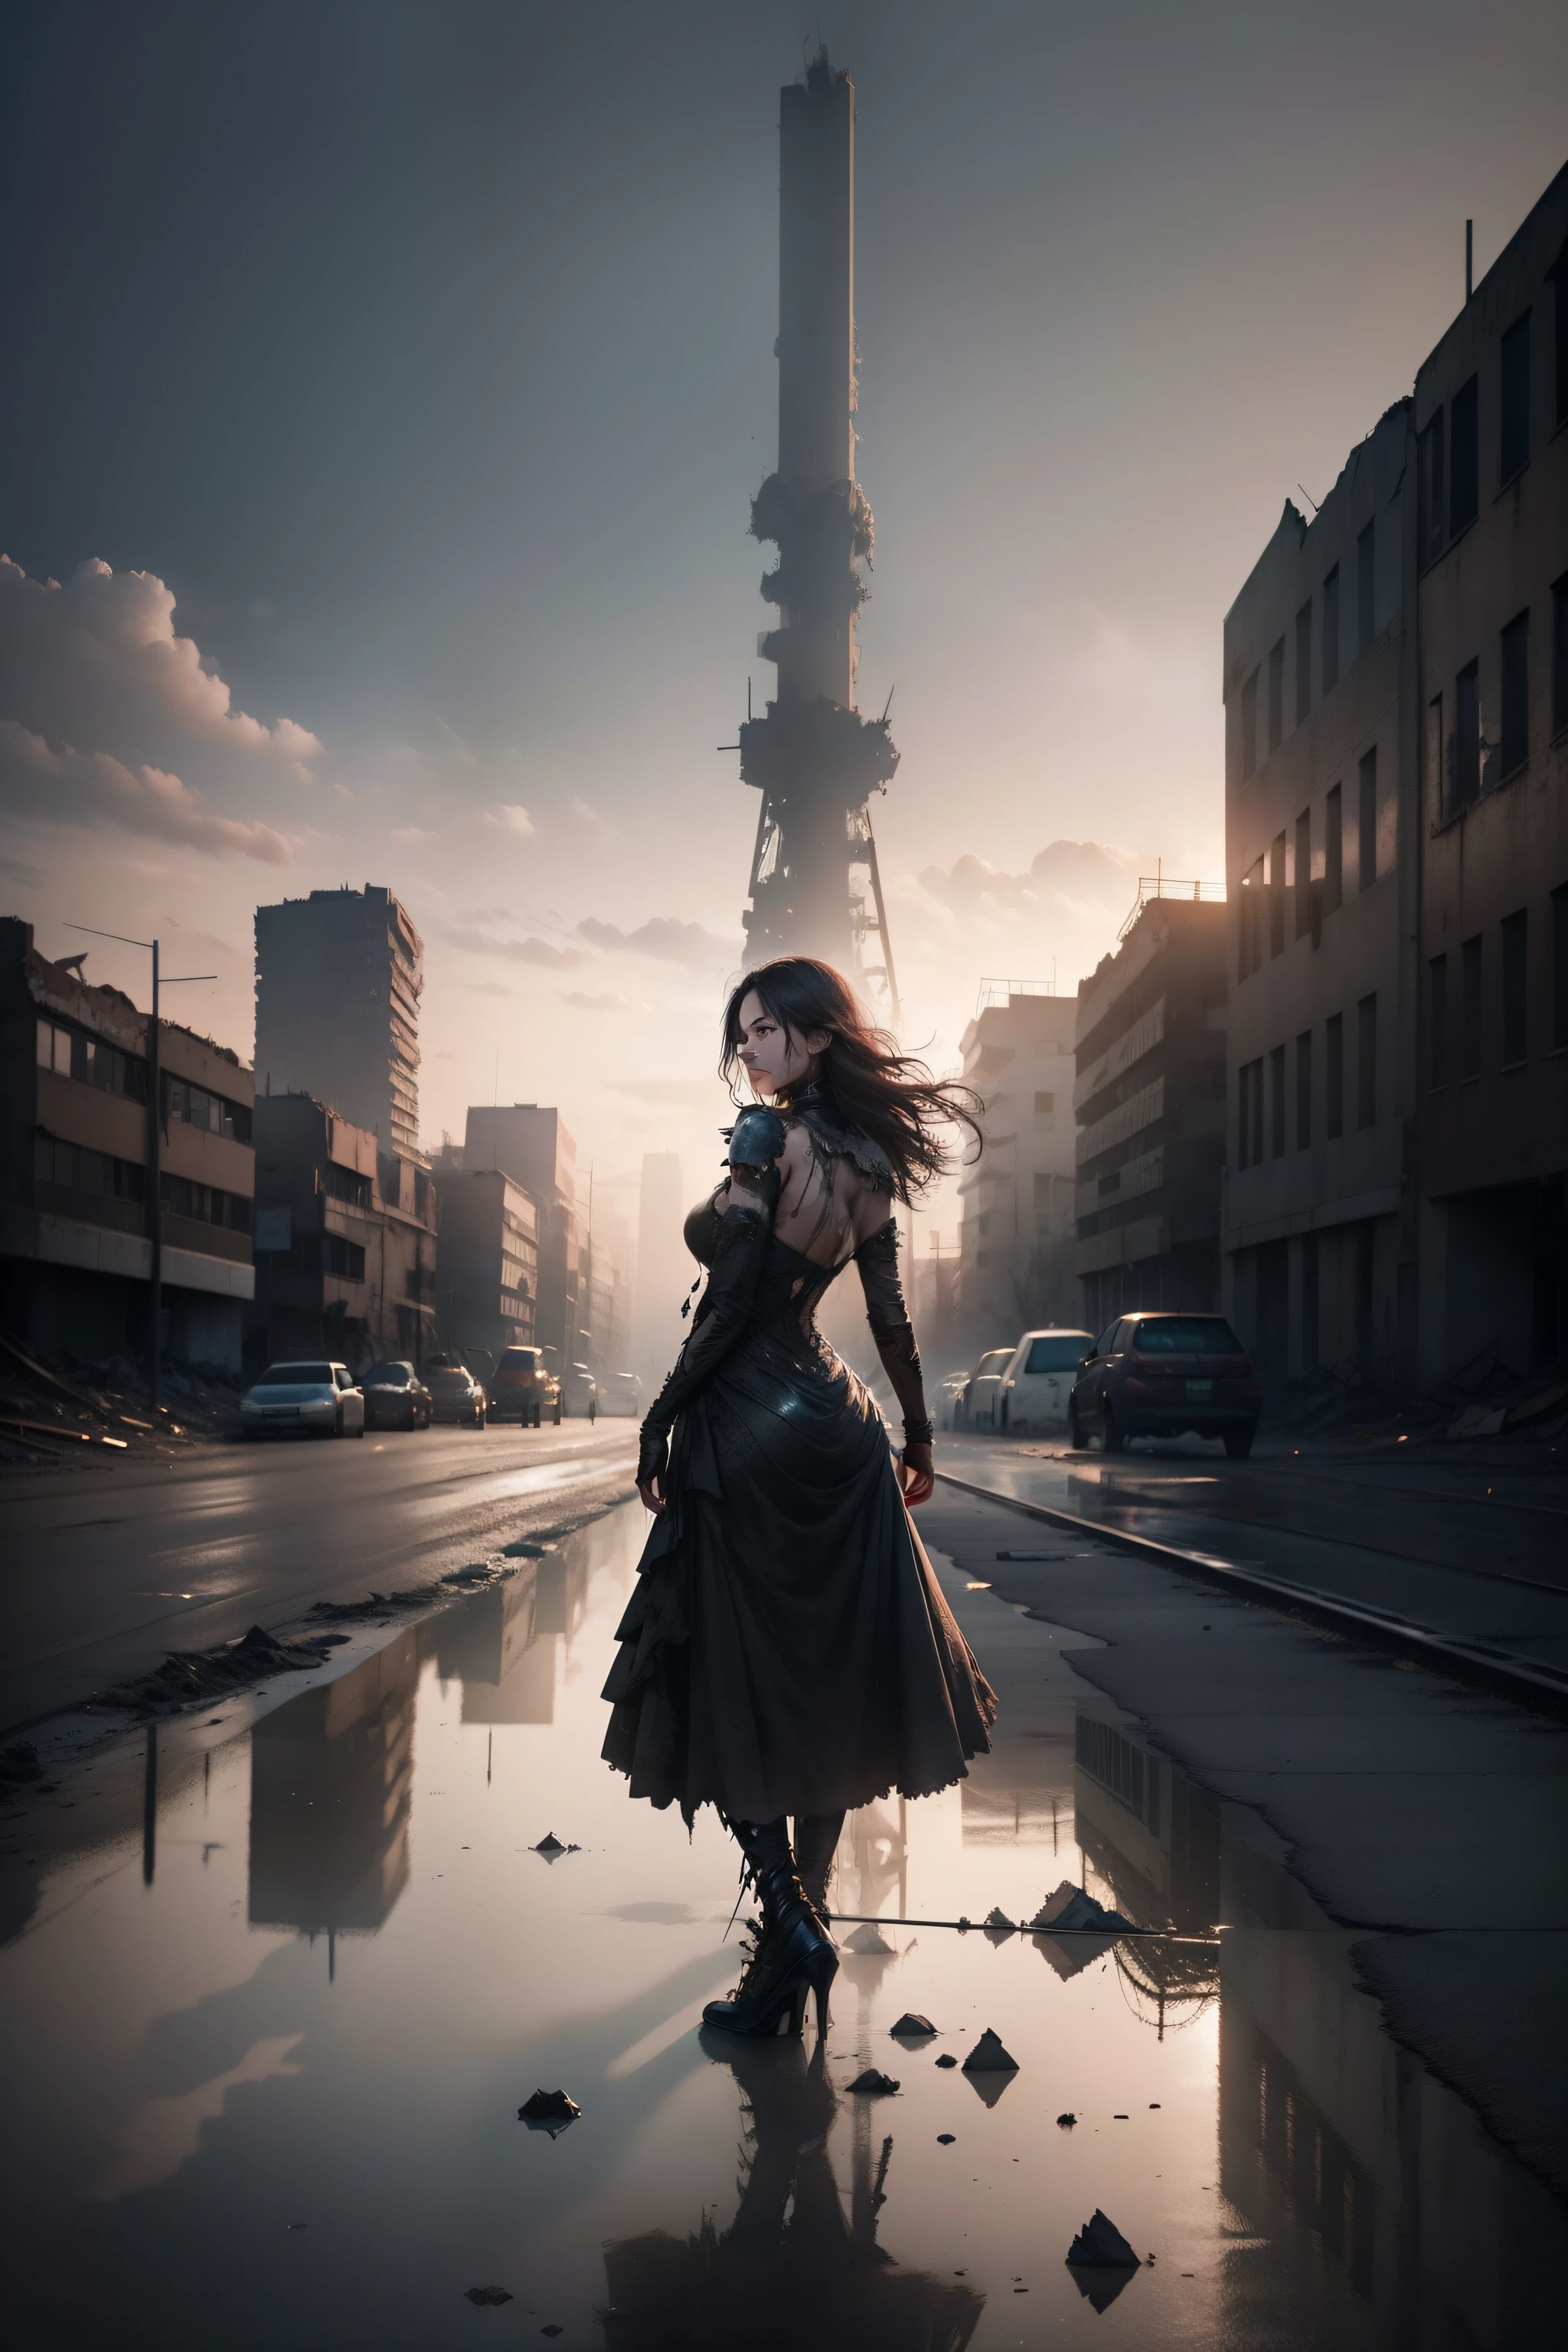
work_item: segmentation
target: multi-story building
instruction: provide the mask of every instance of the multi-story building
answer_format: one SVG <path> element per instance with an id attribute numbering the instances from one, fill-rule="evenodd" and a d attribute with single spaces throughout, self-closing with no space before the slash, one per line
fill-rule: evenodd
<path id="1" fill-rule="evenodd" d="M 534 1201 L 510 1176 L 497 1169 L 441 1173 L 439 1270 L 437 1298 L 438 1328 L 443 1344 L 469 1357 L 485 1356 L 492 1361 L 506 1347 L 534 1345 L 538 1262 L 538 1217 Z"/>
<path id="2" fill-rule="evenodd" d="M 255 1104 L 258 1283 L 246 1336 L 247 1356 L 253 1365 L 319 1350 L 358 1370 L 381 1358 L 422 1362 L 433 1347 L 437 1297 L 437 1191 L 424 1166 L 378 1151 L 377 1139 L 307 1094 L 259 1097 Z"/>
<path id="3" fill-rule="evenodd" d="M 1118 946 L 1079 986 L 1076 1006 L 1074 1109 L 1078 1125 L 1075 1268 L 1081 1299 L 1071 1318 L 1098 1332 L 1118 1313 L 1140 1307 L 1213 1308 L 1219 1297 L 1219 1195 L 1225 1146 L 1226 907 L 1199 883 L 1142 880 Z"/>
<path id="4" fill-rule="evenodd" d="M 1073 1127 L 1070 1106 L 1075 1005 L 1044 987 L 1020 981 L 983 980 L 976 1010 L 961 1040 L 963 1080 L 982 1097 L 983 1148 L 968 1156 L 960 1177 L 959 1295 L 963 1322 L 992 1346 L 1032 1325 L 1077 1319 L 1073 1273 Z"/>
<path id="5" fill-rule="evenodd" d="M 1228 1041 L 1231 1126 L 1223 1234 L 1226 1306 L 1266 1375 L 1300 1377 L 1322 1365 L 1351 1364 L 1380 1386 L 1398 1379 L 1415 1311 L 1415 1200 L 1408 1191 L 1414 1038 L 1416 840 L 1414 746 L 1408 721 L 1415 655 L 1406 563 L 1413 513 L 1409 401 L 1398 402 L 1354 451 L 1310 523 L 1290 504 L 1225 620 L 1226 855 L 1233 980 Z"/>
<path id="6" fill-rule="evenodd" d="M 146 1178 L 150 1159 L 149 1018 L 117 989 L 87 985 L 77 968 L 49 961 L 35 949 L 30 923 L 1 919 L 0 941 L 0 1319 L 41 1349 L 97 1360 L 148 1347 L 153 1213 Z M 162 1352 L 194 1365 L 239 1370 L 243 1304 L 252 1297 L 253 1077 L 233 1051 L 161 1019 L 158 1026 Z"/>
<path id="7" fill-rule="evenodd" d="M 1419 629 L 1421 1011 L 1415 1156 L 1421 1234 L 1421 1374 L 1430 1385 L 1494 1350 L 1517 1373 L 1559 1359 L 1568 1334 L 1568 167 L 1563 168 L 1417 373 L 1414 407 L 1415 559 Z"/>
<path id="8" fill-rule="evenodd" d="M 363 890 L 316 890 L 307 898 L 257 908 L 257 1066 L 263 1093 L 305 1092 L 333 1107 L 351 1124 L 375 1135 L 380 1151 L 413 1161 L 420 1159 L 417 1097 L 419 1001 L 423 984 L 422 941 L 405 910 L 388 888 L 367 885 Z"/>
<path id="9" fill-rule="evenodd" d="M 535 1317 L 535 1343 L 555 1349 L 561 1365 L 583 1360 L 587 1339 L 581 1292 L 580 1246 L 575 1192 L 575 1145 L 555 1108 L 531 1104 L 468 1108 L 463 1152 L 464 1170 L 502 1170 L 531 1196 L 538 1213 L 538 1290 Z"/>

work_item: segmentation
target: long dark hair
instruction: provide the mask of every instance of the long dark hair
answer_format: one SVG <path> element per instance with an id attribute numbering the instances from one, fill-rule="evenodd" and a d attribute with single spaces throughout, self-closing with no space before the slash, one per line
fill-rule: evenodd
<path id="1" fill-rule="evenodd" d="M 967 1128 L 977 1146 L 983 1139 L 978 1116 L 984 1106 L 971 1088 L 952 1081 L 937 1081 L 923 1063 L 899 1051 L 895 1038 L 868 1024 L 844 976 L 825 962 L 804 956 L 777 959 L 745 974 L 731 992 L 723 1014 L 720 1071 L 739 1103 L 741 1007 L 753 992 L 768 1015 L 781 1025 L 787 1040 L 825 1030 L 832 1042 L 821 1058 L 816 1082 L 828 1108 L 847 1128 L 858 1131 L 881 1150 L 890 1165 L 896 1195 L 905 1202 L 946 1171 L 950 1157 L 938 1131 L 952 1125 Z"/>

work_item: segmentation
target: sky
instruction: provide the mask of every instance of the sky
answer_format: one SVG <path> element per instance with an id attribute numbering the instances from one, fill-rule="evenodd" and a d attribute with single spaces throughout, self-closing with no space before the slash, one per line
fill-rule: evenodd
<path id="1" fill-rule="evenodd" d="M 720 746 L 773 688 L 748 501 L 773 463 L 776 425 L 777 93 L 820 37 L 856 83 L 859 472 L 877 518 L 876 567 L 860 625 L 862 707 L 892 706 L 901 765 L 875 817 L 909 1045 L 951 1068 L 983 977 L 1076 983 L 1111 948 L 1142 874 L 1223 877 L 1221 620 L 1289 499 L 1320 499 L 1460 306 L 1467 215 L 1479 276 L 1568 155 L 1568 14 L 1556 5 L 523 5 L 523 0 L 286 0 L 267 7 L 0 4 L 0 907 L 145 1003 L 147 959 L 67 929 L 69 921 L 163 940 L 165 971 L 216 972 L 167 1008 L 249 1057 L 254 905 L 344 882 L 390 884 L 426 940 L 421 1122 L 432 1146 L 479 1100 L 555 1101 L 609 1201 L 651 1148 L 681 1150 L 693 1189 L 718 1151 L 717 1012 L 738 961 L 756 800 Z"/>

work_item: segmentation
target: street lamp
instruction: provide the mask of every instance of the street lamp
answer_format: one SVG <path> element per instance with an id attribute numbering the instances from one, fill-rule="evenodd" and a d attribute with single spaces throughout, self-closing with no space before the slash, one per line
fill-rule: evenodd
<path id="1" fill-rule="evenodd" d="M 151 951 L 152 961 L 152 1008 L 148 1036 L 148 1229 L 151 1247 L 149 1368 L 151 1402 L 154 1412 L 160 1409 L 162 1281 L 161 1125 L 161 1080 L 159 1049 L 160 987 L 215 980 L 216 974 L 173 976 L 160 982 L 160 942 L 143 941 L 68 922 L 64 927 Z"/>

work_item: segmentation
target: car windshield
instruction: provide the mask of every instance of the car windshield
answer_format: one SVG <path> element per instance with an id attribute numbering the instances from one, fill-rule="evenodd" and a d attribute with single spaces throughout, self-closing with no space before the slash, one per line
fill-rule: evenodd
<path id="1" fill-rule="evenodd" d="M 994 1376 L 1010 1360 L 1013 1351 L 1010 1348 L 988 1352 L 980 1361 L 975 1377 Z"/>
<path id="2" fill-rule="evenodd" d="M 405 1362 L 388 1362 L 374 1366 L 363 1377 L 363 1384 L 391 1387 L 407 1385 L 412 1378 L 412 1368 Z"/>
<path id="3" fill-rule="evenodd" d="M 1036 1338 L 1032 1342 L 1024 1369 L 1027 1374 L 1058 1373 L 1075 1370 L 1088 1353 L 1092 1343 L 1088 1333 L 1067 1333 Z"/>
<path id="4" fill-rule="evenodd" d="M 1184 1353 L 1241 1356 L 1246 1352 L 1226 1321 L 1221 1317 L 1172 1317 L 1142 1320 L 1135 1326 L 1132 1339 L 1133 1350 L 1142 1355 Z"/>
<path id="5" fill-rule="evenodd" d="M 533 1370 L 537 1366 L 537 1356 L 534 1350 L 516 1347 L 504 1349 L 500 1359 L 500 1369 Z"/>
<path id="6" fill-rule="evenodd" d="M 254 1385 L 258 1389 L 301 1386 L 334 1385 L 331 1367 L 327 1362 L 303 1362 L 274 1365 L 262 1373 Z"/>

